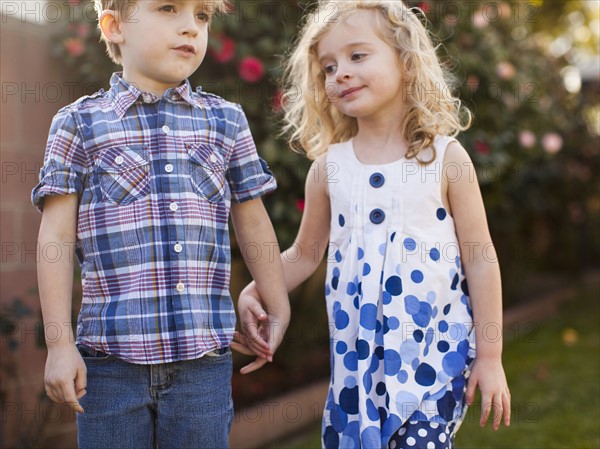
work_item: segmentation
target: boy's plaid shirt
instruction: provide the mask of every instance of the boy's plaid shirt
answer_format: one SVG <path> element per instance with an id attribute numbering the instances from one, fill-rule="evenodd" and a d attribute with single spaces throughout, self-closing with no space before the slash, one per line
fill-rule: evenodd
<path id="1" fill-rule="evenodd" d="M 230 253 L 228 218 L 231 201 L 241 202 L 256 198 L 276 188 L 275 180 L 263 160 L 258 157 L 246 118 L 240 106 L 213 95 L 193 91 L 188 81 L 158 98 L 138 90 L 115 73 L 111 79 L 111 89 L 82 99 L 60 110 L 52 123 L 39 183 L 32 191 L 32 202 L 41 211 L 45 195 L 79 194 L 76 252 L 82 272 L 83 299 L 77 327 L 77 342 L 134 363 L 151 364 L 193 359 L 215 349 L 230 345 L 235 325 L 235 314 L 229 291 Z"/>

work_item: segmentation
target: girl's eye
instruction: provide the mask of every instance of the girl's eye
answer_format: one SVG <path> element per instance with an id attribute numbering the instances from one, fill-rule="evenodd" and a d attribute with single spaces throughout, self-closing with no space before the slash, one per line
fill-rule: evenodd
<path id="1" fill-rule="evenodd" d="M 326 65 L 323 69 L 323 70 L 326 74 L 330 74 L 334 73 L 335 69 L 335 65 Z"/>
<path id="2" fill-rule="evenodd" d="M 366 54 L 360 53 L 353 53 L 351 57 L 351 59 L 355 61 L 358 60 L 362 59 L 365 55 Z"/>
<path id="3" fill-rule="evenodd" d="M 209 22 L 210 18 L 208 14 L 203 12 L 199 13 L 198 12 L 197 17 L 198 19 L 203 22 Z"/>
<path id="4" fill-rule="evenodd" d="M 162 6 L 159 10 L 167 12 L 174 12 L 175 8 L 173 5 L 164 5 L 166 6 Z"/>

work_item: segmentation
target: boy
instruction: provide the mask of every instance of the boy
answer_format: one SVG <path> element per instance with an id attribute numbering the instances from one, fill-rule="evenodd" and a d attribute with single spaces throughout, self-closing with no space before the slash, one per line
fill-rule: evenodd
<path id="1" fill-rule="evenodd" d="M 40 248 L 51 242 L 76 253 L 82 269 L 83 299 L 74 343 L 70 326 L 57 338 L 49 339 L 45 378 L 46 390 L 52 401 L 68 403 L 77 411 L 79 448 L 190 448 L 226 448 L 232 416 L 230 344 L 234 333 L 235 315 L 229 291 L 230 263 L 228 220 L 230 210 L 240 248 L 277 242 L 260 196 L 276 187 L 274 179 L 257 153 L 241 107 L 209 94 L 192 91 L 187 79 L 200 65 L 206 53 L 208 28 L 214 11 L 224 11 L 226 1 L 96 0 L 100 27 L 110 55 L 124 70 L 112 76 L 110 89 L 79 100 L 59 111 L 52 124 L 39 184 L 32 191 L 32 202 L 43 213 L 39 236 Z M 39 260 L 38 277 L 44 323 L 70 323 L 73 257 L 63 257 L 58 261 Z M 279 257 L 245 257 L 246 263 L 267 301 L 272 327 L 273 350 L 278 345 L 289 319 L 289 306 Z M 265 363 L 259 357 L 254 368 Z"/>

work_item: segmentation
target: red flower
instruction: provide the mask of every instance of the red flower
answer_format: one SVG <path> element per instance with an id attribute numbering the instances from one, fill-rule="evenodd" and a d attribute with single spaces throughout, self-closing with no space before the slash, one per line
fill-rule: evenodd
<path id="1" fill-rule="evenodd" d="M 240 62 L 239 73 L 241 78 L 245 81 L 249 83 L 255 83 L 259 81 L 264 75 L 265 71 L 263 63 L 258 58 L 252 57 L 246 57 Z"/>
<path id="2" fill-rule="evenodd" d="M 479 140 L 478 140 L 474 142 L 474 148 L 477 153 L 484 155 L 486 155 L 490 153 L 490 149 L 487 143 L 483 141 Z"/>
<path id="3" fill-rule="evenodd" d="M 303 199 L 297 199 L 296 202 L 296 208 L 301 212 L 303 212 L 305 208 L 305 200 Z"/>
<path id="4" fill-rule="evenodd" d="M 80 38 L 69 38 L 64 41 L 64 45 L 66 49 L 68 54 L 72 57 L 77 57 L 83 54 L 85 50 L 85 46 L 83 42 Z"/>
<path id="5" fill-rule="evenodd" d="M 236 49 L 235 42 L 233 39 L 227 36 L 219 36 L 217 43 L 216 48 L 211 48 L 210 52 L 212 56 L 217 62 L 221 63 L 225 63 L 229 62 L 234 58 Z"/>
<path id="6" fill-rule="evenodd" d="M 272 99 L 272 107 L 273 111 L 278 112 L 280 112 L 283 106 L 283 92 L 279 89 L 277 89 Z"/>
<path id="7" fill-rule="evenodd" d="M 420 2 L 418 6 L 424 13 L 428 13 L 430 8 L 427 2 Z"/>

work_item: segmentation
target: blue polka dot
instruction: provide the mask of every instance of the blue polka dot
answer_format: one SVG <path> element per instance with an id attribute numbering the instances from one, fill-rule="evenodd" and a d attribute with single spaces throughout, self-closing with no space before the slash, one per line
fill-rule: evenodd
<path id="1" fill-rule="evenodd" d="M 420 402 L 417 396 L 407 391 L 400 391 L 395 397 L 397 409 L 401 412 L 407 413 L 408 415 L 418 408 Z M 406 415 L 405 418 L 409 418 Z"/>
<path id="2" fill-rule="evenodd" d="M 394 316 L 388 318 L 387 323 L 388 327 L 392 330 L 395 330 L 399 328 L 400 323 L 398 318 Z"/>
<path id="3" fill-rule="evenodd" d="M 420 342 L 423 340 L 424 335 L 422 331 L 418 329 L 413 332 L 413 339 L 414 337 L 415 341 Z"/>
<path id="4" fill-rule="evenodd" d="M 404 300 L 405 304 L 405 309 L 407 313 L 413 315 L 419 312 L 420 302 L 417 297 L 416 297 L 412 295 L 407 295 Z"/>
<path id="5" fill-rule="evenodd" d="M 400 370 L 397 376 L 399 382 L 403 384 L 407 382 L 408 378 L 408 374 L 406 370 Z"/>
<path id="6" fill-rule="evenodd" d="M 336 352 L 341 355 L 345 353 L 347 353 L 346 352 L 348 348 L 347 344 L 343 341 L 338 341 L 336 344 Z"/>
<path id="7" fill-rule="evenodd" d="M 400 346 L 400 355 L 402 359 L 406 362 L 410 362 L 414 359 L 419 356 L 419 344 L 414 340 L 405 340 Z"/>
<path id="8" fill-rule="evenodd" d="M 364 250 L 362 248 L 358 248 L 358 260 L 361 260 L 364 256 Z"/>
<path id="9" fill-rule="evenodd" d="M 369 355 L 369 345 L 367 341 L 360 339 L 358 339 L 356 345 L 357 352 L 359 361 L 360 360 L 365 360 Z"/>
<path id="10" fill-rule="evenodd" d="M 344 357 L 343 361 L 345 368 L 349 370 L 350 371 L 356 371 L 358 367 L 358 356 L 357 352 L 353 351 L 347 353 Z"/>
<path id="11" fill-rule="evenodd" d="M 343 215 L 341 214 L 340 213 L 338 218 L 339 222 L 339 225 L 342 227 L 344 227 L 345 223 L 345 219 Z"/>
<path id="12" fill-rule="evenodd" d="M 433 291 L 431 291 L 427 293 L 427 300 L 430 304 L 434 304 L 436 299 L 436 293 Z"/>
<path id="13" fill-rule="evenodd" d="M 389 440 L 398 429 L 401 425 L 401 420 L 397 415 L 391 414 L 385 421 L 381 429 L 381 436 L 382 440 Z M 380 446 L 375 446 L 378 447 Z"/>
<path id="14" fill-rule="evenodd" d="M 436 373 L 435 369 L 426 363 L 421 363 L 418 367 L 415 373 L 415 379 L 418 384 L 424 386 L 430 386 L 434 384 L 436 377 Z"/>
<path id="15" fill-rule="evenodd" d="M 449 349 L 449 344 L 447 341 L 443 340 L 441 341 L 439 341 L 437 345 L 438 350 L 443 353 L 447 352 Z"/>
<path id="16" fill-rule="evenodd" d="M 423 281 L 424 277 L 423 273 L 419 270 L 413 270 L 411 274 L 411 279 L 416 283 L 420 283 Z"/>
<path id="17" fill-rule="evenodd" d="M 357 291 L 357 285 L 353 282 L 349 282 L 347 285 L 346 293 L 351 296 L 353 296 Z"/>
<path id="18" fill-rule="evenodd" d="M 443 333 L 447 332 L 448 328 L 449 328 L 448 323 L 444 320 L 443 320 L 438 323 L 438 327 L 439 331 Z"/>
<path id="19" fill-rule="evenodd" d="M 378 428 L 374 426 L 370 426 L 365 429 L 361 434 L 361 438 L 362 446 L 367 448 L 376 447 L 381 447 L 381 439 L 380 432 Z M 377 414 L 377 421 L 379 417 Z"/>
<path id="20" fill-rule="evenodd" d="M 340 310 L 335 313 L 335 327 L 338 329 L 344 329 L 348 326 L 349 322 L 349 318 L 348 314 L 344 311 Z"/>
<path id="21" fill-rule="evenodd" d="M 374 421 L 378 421 L 379 419 L 379 415 L 378 411 L 376 407 L 371 399 L 367 399 L 367 404 L 366 402 L 367 408 L 367 415 L 370 420 Z"/>
<path id="22" fill-rule="evenodd" d="M 373 304 L 364 304 L 360 310 L 360 325 L 364 328 L 370 330 L 375 330 L 377 321 L 377 307 Z"/>
<path id="23" fill-rule="evenodd" d="M 392 243 L 394 241 L 396 234 L 396 232 L 393 232 L 391 235 L 390 239 Z"/>
<path id="24" fill-rule="evenodd" d="M 338 448 L 340 445 L 338 431 L 333 428 L 333 426 L 327 426 L 323 434 L 323 439 L 324 447 L 329 449 L 330 448 Z"/>
<path id="25" fill-rule="evenodd" d="M 461 354 L 457 352 L 449 352 L 442 358 L 442 366 L 445 373 L 451 377 L 455 377 L 461 373 L 465 367 L 465 360 Z"/>
<path id="26" fill-rule="evenodd" d="M 348 418 L 347 414 L 343 411 L 339 405 L 334 404 L 330 412 L 329 419 L 332 425 L 336 432 L 342 432 L 348 423 Z"/>
<path id="27" fill-rule="evenodd" d="M 374 352 L 376 357 L 380 360 L 382 360 L 384 357 L 384 350 L 383 346 L 377 346 Z"/>
<path id="28" fill-rule="evenodd" d="M 396 375 L 398 372 L 402 363 L 401 360 L 400 354 L 396 351 L 389 349 L 385 350 L 384 361 L 384 370 L 385 374 L 389 376 Z"/>
<path id="29" fill-rule="evenodd" d="M 359 307 L 359 298 L 360 297 L 356 296 L 353 301 L 354 306 L 358 311 Z"/>
<path id="30" fill-rule="evenodd" d="M 353 376 L 346 376 L 344 380 L 344 385 L 345 387 L 350 389 L 354 388 L 357 384 L 357 381 L 355 377 Z"/>
<path id="31" fill-rule="evenodd" d="M 335 276 L 333 276 L 331 281 L 331 285 L 334 290 L 338 290 L 337 289 L 339 281 L 339 277 Z"/>
<path id="32" fill-rule="evenodd" d="M 384 382 L 379 382 L 376 387 L 376 393 L 381 396 L 383 396 L 386 392 L 387 391 L 386 386 Z"/>
<path id="33" fill-rule="evenodd" d="M 335 254 L 335 259 L 337 262 L 341 262 L 342 260 L 342 256 L 339 250 L 337 250 Z"/>
<path id="34" fill-rule="evenodd" d="M 440 253 L 438 249 L 434 248 L 433 247 L 430 251 L 429 255 L 432 260 L 437 262 L 440 258 Z"/>
<path id="35" fill-rule="evenodd" d="M 450 312 L 451 306 L 451 304 L 447 304 L 444 308 L 443 311 L 444 315 L 446 315 Z"/>
<path id="36" fill-rule="evenodd" d="M 359 399 L 358 390 L 358 386 L 350 389 L 346 388 L 342 389 L 339 396 L 340 406 L 345 413 L 354 415 L 358 413 L 358 397 Z"/>
<path id="37" fill-rule="evenodd" d="M 440 208 L 436 210 L 436 215 L 439 220 L 442 221 L 446 218 L 447 214 L 446 210 L 444 208 Z"/>
<path id="38" fill-rule="evenodd" d="M 413 251 L 415 250 L 417 245 L 416 244 L 415 240 L 411 238 L 406 238 L 403 243 L 405 248 L 409 251 Z"/>
<path id="39" fill-rule="evenodd" d="M 383 291 L 382 294 L 382 301 L 384 305 L 390 304 L 392 301 L 392 296 L 389 292 L 385 291 Z"/>
<path id="40" fill-rule="evenodd" d="M 367 276 L 371 271 L 371 268 L 369 264 L 367 263 L 366 262 L 363 266 L 363 276 Z"/>
<path id="41" fill-rule="evenodd" d="M 420 302 L 419 309 L 418 313 L 413 315 L 413 320 L 418 326 L 425 327 L 429 324 L 431 317 L 432 312 L 432 308 L 430 304 L 426 302 Z"/>

